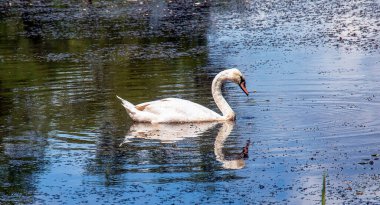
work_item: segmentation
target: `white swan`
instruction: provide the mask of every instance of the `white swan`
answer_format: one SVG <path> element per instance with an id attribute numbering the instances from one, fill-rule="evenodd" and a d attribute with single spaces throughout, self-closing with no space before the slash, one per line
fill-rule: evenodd
<path id="1" fill-rule="evenodd" d="M 126 108 L 128 114 L 134 121 L 141 122 L 159 123 L 188 122 L 201 122 L 224 121 L 230 121 L 235 120 L 235 113 L 221 94 L 221 87 L 224 81 L 231 81 L 238 84 L 247 96 L 248 95 L 244 75 L 237 69 L 227 69 L 216 75 L 212 83 L 212 94 L 216 104 L 222 113 L 221 115 L 199 104 L 186 100 L 175 98 L 168 98 L 160 100 L 148 102 L 136 105 L 133 104 L 117 96 L 122 101 L 122 105 Z"/>

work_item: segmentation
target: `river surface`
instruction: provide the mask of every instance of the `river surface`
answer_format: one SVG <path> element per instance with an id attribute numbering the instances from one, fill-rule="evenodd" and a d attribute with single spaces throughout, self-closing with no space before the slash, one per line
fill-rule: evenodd
<path id="1" fill-rule="evenodd" d="M 380 34 L 380 0 L 335 1 L 250 1 L 234 0 L 221 2 L 197 1 L 186 3 L 174 1 L 17 1 L 7 0 L 0 3 L 0 204 L 301 204 L 320 204 L 323 199 L 328 204 L 378 204 L 380 200 Z M 161 125 L 133 124 L 116 96 L 120 96 L 135 104 L 168 97 L 178 97 L 196 102 L 217 111 L 211 95 L 211 81 L 219 71 L 232 67 L 239 68 L 245 76 L 250 94 L 247 98 L 236 84 L 228 83 L 221 90 L 238 116 L 235 123 Z M 242 157 L 243 147 L 248 148 L 248 156 Z M 324 175 L 326 191 L 322 191 Z"/>

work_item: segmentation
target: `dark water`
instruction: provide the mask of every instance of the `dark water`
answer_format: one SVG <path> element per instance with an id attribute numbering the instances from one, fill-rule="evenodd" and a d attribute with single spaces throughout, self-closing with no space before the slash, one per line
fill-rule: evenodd
<path id="1" fill-rule="evenodd" d="M 220 3 L 197 1 L 191 3 L 160 1 L 126 1 L 118 3 L 107 1 L 79 2 L 75 1 L 1 1 L 0 9 L 0 204 L 7 204 L 227 204 L 321 204 L 323 174 L 327 175 L 326 198 L 327 204 L 376 204 L 380 199 L 379 179 L 380 155 L 380 51 L 380 1 L 241 1 L 237 0 Z M 177 97 L 194 101 L 216 110 L 210 91 L 211 82 L 216 73 L 229 67 L 237 67 L 245 74 L 251 95 L 247 98 L 236 85 L 227 84 L 222 91 L 237 114 L 237 122 L 230 124 L 170 125 L 155 127 L 148 125 L 133 125 L 115 94 L 136 103 L 168 97 Z M 248 160 L 239 156 L 248 139 Z"/>

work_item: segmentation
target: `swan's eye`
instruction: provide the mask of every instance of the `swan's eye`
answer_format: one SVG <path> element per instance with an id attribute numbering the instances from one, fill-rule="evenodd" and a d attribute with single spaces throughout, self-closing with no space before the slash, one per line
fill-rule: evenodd
<path id="1" fill-rule="evenodd" d="M 245 79 L 242 77 L 240 77 L 240 83 L 238 84 L 245 83 Z"/>

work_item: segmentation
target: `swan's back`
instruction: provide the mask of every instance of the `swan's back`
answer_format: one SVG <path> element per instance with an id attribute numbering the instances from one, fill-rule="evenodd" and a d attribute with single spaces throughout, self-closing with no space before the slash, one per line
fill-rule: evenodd
<path id="1" fill-rule="evenodd" d="M 215 121 L 222 120 L 222 116 L 211 110 L 203 106 L 193 102 L 186 100 L 175 98 L 165 98 L 167 99 L 158 100 L 144 103 L 136 105 L 135 108 L 138 110 L 134 116 L 131 116 L 134 120 L 142 122 L 198 122 Z M 141 119 L 139 116 L 140 113 Z M 150 120 L 146 118 L 152 119 Z"/>

